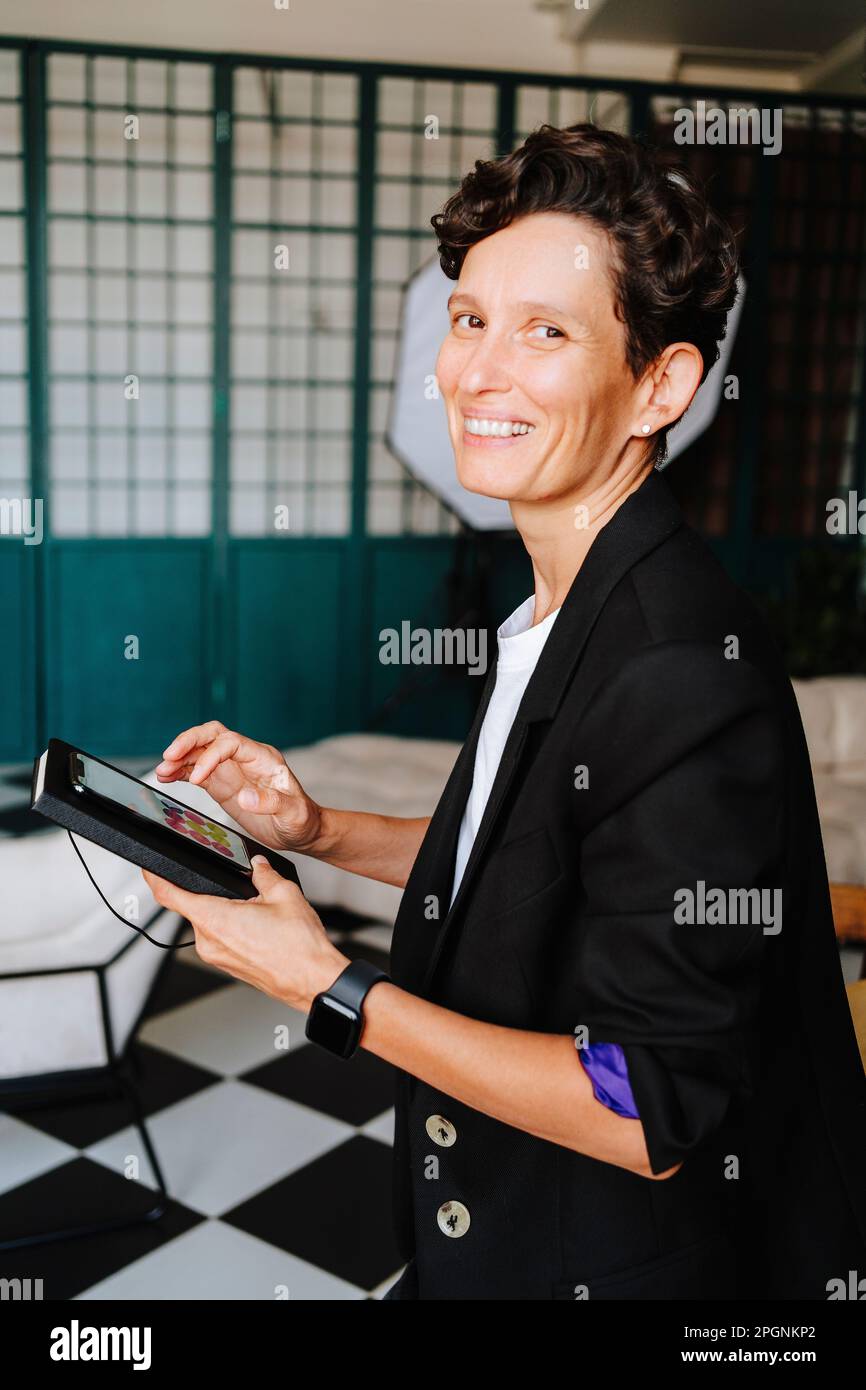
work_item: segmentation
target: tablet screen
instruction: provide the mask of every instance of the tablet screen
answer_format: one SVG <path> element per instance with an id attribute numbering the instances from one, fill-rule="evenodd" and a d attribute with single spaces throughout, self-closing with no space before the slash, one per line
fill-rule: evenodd
<path id="1" fill-rule="evenodd" d="M 114 768 L 82 754 L 73 756 L 73 782 L 89 791 L 210 850 L 241 868 L 250 871 L 252 867 L 243 841 L 237 833 L 210 820 L 203 814 L 181 804 L 157 789 L 144 784 Z"/>

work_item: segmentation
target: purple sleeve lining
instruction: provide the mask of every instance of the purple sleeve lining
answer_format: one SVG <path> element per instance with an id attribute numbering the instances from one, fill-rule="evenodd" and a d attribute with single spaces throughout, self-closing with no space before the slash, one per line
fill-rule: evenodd
<path id="1" fill-rule="evenodd" d="M 619 1045 L 611 1043 L 597 1043 L 578 1050 L 578 1054 L 585 1069 L 590 1078 L 596 1099 L 625 1118 L 639 1118 L 628 1076 L 628 1070 L 623 1050 Z"/>

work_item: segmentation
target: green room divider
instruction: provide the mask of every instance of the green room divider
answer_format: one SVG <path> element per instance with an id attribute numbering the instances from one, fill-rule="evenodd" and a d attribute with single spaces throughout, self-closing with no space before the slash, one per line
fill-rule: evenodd
<path id="1" fill-rule="evenodd" d="M 0 47 L 0 497 L 6 517 L 22 499 L 44 502 L 40 545 L 0 527 L 0 759 L 27 759 L 53 733 L 107 756 L 156 754 L 179 727 L 211 716 L 281 746 L 364 726 L 453 738 L 464 733 L 477 682 L 420 688 L 410 700 L 389 702 L 404 674 L 378 663 L 380 628 L 443 621 L 458 529 L 456 519 L 403 472 L 383 443 L 404 283 L 436 250 L 429 219 L 476 160 L 510 148 L 543 119 L 564 125 L 582 119 L 668 138 L 671 106 L 707 95 L 688 88 L 524 74 L 7 40 Z M 723 407 L 703 469 L 684 479 L 684 500 L 739 577 L 766 587 L 780 578 L 794 551 L 820 531 L 819 500 L 830 479 L 864 481 L 864 130 L 862 106 L 784 98 L 797 136 L 775 161 L 754 150 L 718 152 L 717 190 L 731 215 L 747 227 L 751 295 L 738 354 L 739 400 Z M 816 381 L 801 339 L 810 303 L 809 275 L 820 275 L 834 265 L 822 303 L 856 319 L 833 381 Z M 838 244 L 776 238 L 815 197 L 807 177 L 819 162 L 839 216 Z M 529 569 L 518 541 L 493 543 L 493 600 L 504 612 L 529 590 Z M 810 411 L 807 443 L 795 425 L 806 394 Z M 779 94 L 750 94 L 744 100 L 783 101 Z"/>

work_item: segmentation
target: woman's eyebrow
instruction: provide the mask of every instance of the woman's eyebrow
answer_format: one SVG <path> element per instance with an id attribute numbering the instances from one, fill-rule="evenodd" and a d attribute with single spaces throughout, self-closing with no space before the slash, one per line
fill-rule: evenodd
<path id="1" fill-rule="evenodd" d="M 576 315 L 561 307 L 537 301 L 524 300 L 516 303 L 515 307 L 524 312 L 533 312 L 552 317 L 568 318 L 575 322 L 582 322 Z M 449 311 L 459 300 L 469 305 L 478 306 L 479 302 L 471 294 L 464 292 L 455 292 L 449 298 L 447 304 Z"/>
<path id="2" fill-rule="evenodd" d="M 519 301 L 516 306 L 525 312 L 533 312 L 555 317 L 575 318 L 576 316 L 563 307 L 536 301 Z"/>
<path id="3" fill-rule="evenodd" d="M 446 307 L 450 310 L 456 302 L 461 301 L 477 306 L 478 302 L 473 296 L 465 292 L 459 292 L 455 291 L 449 297 Z"/>

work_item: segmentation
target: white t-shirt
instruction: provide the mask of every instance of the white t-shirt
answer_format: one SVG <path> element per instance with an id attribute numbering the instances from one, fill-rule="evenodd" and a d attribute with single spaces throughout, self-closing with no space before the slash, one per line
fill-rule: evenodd
<path id="1" fill-rule="evenodd" d="M 460 826 L 451 901 L 456 895 L 496 774 L 505 744 L 524 692 L 560 609 L 555 610 L 536 626 L 531 626 L 535 608 L 535 599 L 533 594 L 518 607 L 497 631 L 498 652 L 496 680 L 480 732 L 474 766 L 473 781 Z"/>

